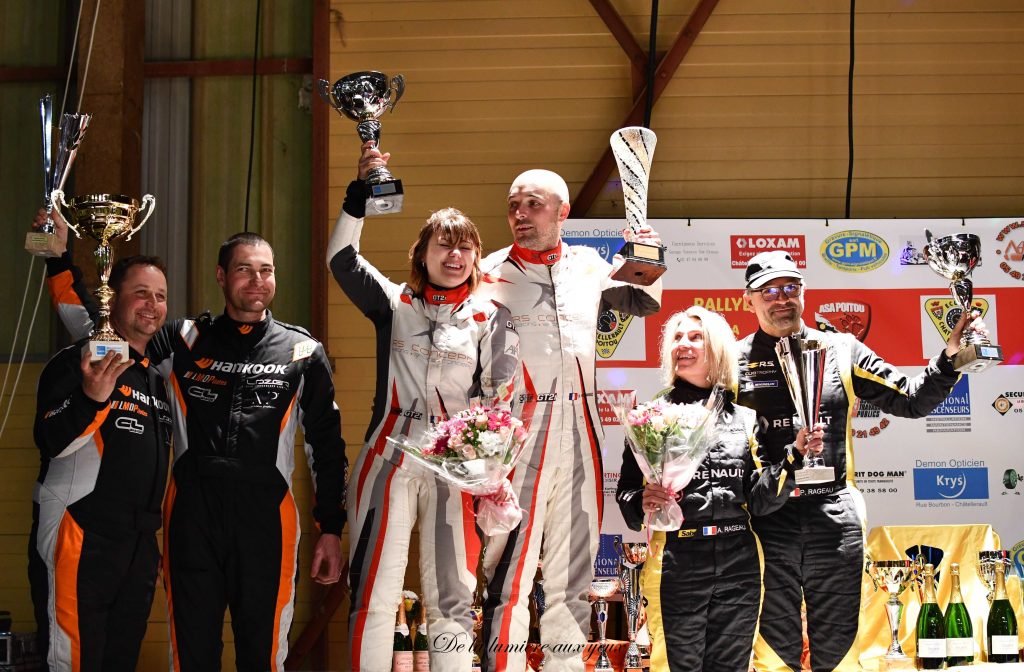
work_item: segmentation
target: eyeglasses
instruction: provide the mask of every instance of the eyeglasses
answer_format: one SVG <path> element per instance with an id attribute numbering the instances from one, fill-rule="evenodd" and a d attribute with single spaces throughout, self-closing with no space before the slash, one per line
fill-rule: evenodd
<path id="1" fill-rule="evenodd" d="M 796 298 L 802 295 L 803 285 L 799 283 L 789 283 L 781 286 L 775 286 L 763 288 L 759 290 L 750 290 L 753 292 L 759 292 L 764 300 L 768 302 L 773 302 L 779 300 L 783 295 L 787 298 Z"/>

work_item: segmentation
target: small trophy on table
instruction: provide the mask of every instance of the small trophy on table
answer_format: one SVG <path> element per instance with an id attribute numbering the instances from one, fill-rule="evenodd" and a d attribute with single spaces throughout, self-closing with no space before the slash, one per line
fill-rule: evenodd
<path id="1" fill-rule="evenodd" d="M 899 628 L 903 610 L 903 605 L 899 598 L 915 577 L 910 560 L 893 560 L 873 561 L 868 558 L 865 569 L 872 581 L 876 592 L 881 587 L 889 596 L 885 604 L 891 635 L 891 642 L 884 659 L 885 670 L 914 669 L 914 661 L 905 654 L 899 642 Z"/>

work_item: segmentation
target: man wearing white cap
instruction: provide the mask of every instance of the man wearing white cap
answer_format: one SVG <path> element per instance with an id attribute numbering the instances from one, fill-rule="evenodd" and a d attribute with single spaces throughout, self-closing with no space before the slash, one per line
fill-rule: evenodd
<path id="1" fill-rule="evenodd" d="M 854 644 L 857 632 L 866 525 L 863 500 L 854 483 L 851 421 L 857 396 L 892 415 L 911 418 L 925 417 L 946 398 L 959 377 L 952 364 L 968 319 L 964 314 L 950 335 L 945 349 L 931 360 L 920 376 L 907 377 L 849 334 L 826 333 L 806 327 L 802 321 L 804 288 L 803 275 L 787 251 L 771 251 L 756 255 L 747 263 L 744 306 L 758 317 L 759 329 L 739 343 L 739 403 L 754 409 L 766 431 L 762 446 L 764 460 L 778 462 L 795 437 L 794 407 L 774 349 L 779 339 L 796 333 L 803 339 L 823 340 L 828 345 L 820 410 L 824 435 L 821 453 L 826 465 L 834 469 L 834 481 L 796 488 L 785 506 L 771 514 L 753 518 L 753 526 L 762 543 L 764 555 L 764 594 L 753 662 L 758 671 L 799 670 L 802 650 L 801 601 L 806 602 L 811 658 L 816 672 L 856 666 L 858 653 Z M 802 457 L 792 456 L 802 467 Z M 970 328 L 984 329 L 979 322 Z"/>

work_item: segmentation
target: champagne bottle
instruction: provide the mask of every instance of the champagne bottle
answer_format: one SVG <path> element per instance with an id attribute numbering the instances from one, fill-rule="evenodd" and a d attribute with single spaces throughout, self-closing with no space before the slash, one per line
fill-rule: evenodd
<path id="1" fill-rule="evenodd" d="M 974 659 L 974 644 L 973 629 L 970 616 L 962 598 L 958 563 L 952 563 L 950 570 L 952 578 L 952 589 L 949 603 L 945 613 L 946 661 L 949 666 L 971 664 Z"/>
<path id="2" fill-rule="evenodd" d="M 397 621 L 394 633 L 393 658 L 393 672 L 412 672 L 413 668 L 413 644 L 411 639 L 404 608 L 404 604 L 400 604 L 398 610 Z"/>
<path id="3" fill-rule="evenodd" d="M 988 661 L 994 663 L 1006 663 L 1019 662 L 1018 631 L 1014 612 L 1007 595 L 1005 585 L 1005 563 L 1001 557 L 997 562 L 995 569 L 995 592 L 988 616 L 986 633 Z"/>
<path id="4" fill-rule="evenodd" d="M 418 614 L 413 645 L 413 668 L 414 672 L 429 672 L 429 645 L 427 634 L 425 608 L 421 601 Z"/>
<path id="5" fill-rule="evenodd" d="M 934 568 L 933 564 L 926 564 L 923 573 L 925 583 L 923 599 L 916 626 L 916 669 L 942 669 L 946 654 L 945 627 L 943 615 L 937 603 L 934 579 Z"/>

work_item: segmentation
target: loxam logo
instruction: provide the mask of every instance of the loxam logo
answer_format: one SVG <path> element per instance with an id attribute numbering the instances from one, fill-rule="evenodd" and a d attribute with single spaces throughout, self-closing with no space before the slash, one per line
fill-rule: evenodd
<path id="1" fill-rule="evenodd" d="M 194 363 L 202 369 L 207 369 L 224 373 L 255 374 L 277 374 L 282 375 L 286 374 L 288 365 L 284 364 L 245 363 L 233 362 L 224 362 L 207 358 L 201 358 Z"/>
<path id="2" fill-rule="evenodd" d="M 880 267 L 885 263 L 889 255 L 889 248 L 886 242 L 879 236 L 870 232 L 854 230 L 837 232 L 825 239 L 821 246 L 820 252 L 822 257 L 829 265 L 838 270 L 857 273 L 870 271 Z"/>
<path id="3" fill-rule="evenodd" d="M 913 472 L 914 482 L 914 495 L 916 500 L 982 499 L 989 499 L 988 467 L 975 467 L 973 468 L 915 468 Z"/>
<path id="4" fill-rule="evenodd" d="M 144 434 L 144 427 L 139 421 L 134 418 L 128 417 L 118 417 L 115 422 L 115 426 L 119 429 L 128 431 L 134 434 Z"/>

